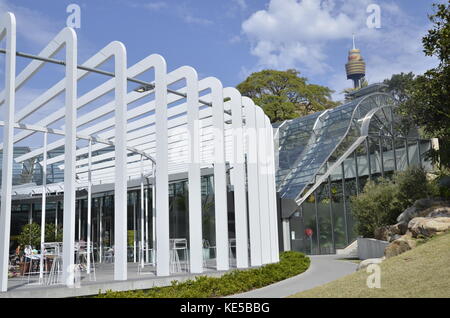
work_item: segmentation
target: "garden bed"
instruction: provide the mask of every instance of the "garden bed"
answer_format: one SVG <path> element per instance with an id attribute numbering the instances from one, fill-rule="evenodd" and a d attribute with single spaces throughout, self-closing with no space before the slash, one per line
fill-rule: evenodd
<path id="1" fill-rule="evenodd" d="M 155 287 L 147 290 L 123 291 L 117 292 L 109 291 L 97 295 L 98 298 L 198 298 L 219 297 L 236 294 L 263 287 L 299 274 L 307 270 L 310 264 L 310 259 L 302 253 L 290 251 L 280 253 L 280 262 L 246 270 L 235 270 L 220 277 L 199 276 L 192 280 L 188 280 L 184 282 L 173 281 L 171 286 L 161 287 Z"/>

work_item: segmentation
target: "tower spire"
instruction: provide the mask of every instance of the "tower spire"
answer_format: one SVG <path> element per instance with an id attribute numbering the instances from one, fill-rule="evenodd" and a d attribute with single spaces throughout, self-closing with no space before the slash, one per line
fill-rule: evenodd
<path id="1" fill-rule="evenodd" d="M 349 51 L 348 62 L 346 66 L 347 79 L 353 80 L 354 84 L 354 88 L 361 88 L 361 82 L 365 76 L 365 63 L 361 55 L 360 50 L 356 48 L 355 39 L 355 33 L 352 34 L 353 48 Z"/>

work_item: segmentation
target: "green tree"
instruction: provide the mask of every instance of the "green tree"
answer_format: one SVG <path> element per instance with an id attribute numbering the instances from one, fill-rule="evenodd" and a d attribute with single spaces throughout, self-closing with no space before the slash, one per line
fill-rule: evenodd
<path id="1" fill-rule="evenodd" d="M 265 70 L 251 74 L 248 78 L 237 86 L 242 95 L 252 98 L 256 104 L 262 107 L 271 120 L 271 122 L 275 122 L 290 119 L 337 106 L 340 103 L 332 101 L 331 96 L 333 91 L 327 87 L 308 83 L 307 78 L 298 76 L 301 74 L 296 70 L 290 69 L 286 71 L 270 70 Z"/>
<path id="2" fill-rule="evenodd" d="M 388 90 L 398 103 L 402 104 L 409 100 L 415 79 L 415 75 L 411 72 L 407 73 L 393 74 L 390 79 L 385 79 L 384 82 L 388 87 Z"/>
<path id="3" fill-rule="evenodd" d="M 415 124 L 421 127 L 427 137 L 434 137 L 440 140 L 439 150 L 432 150 L 428 153 L 434 161 L 440 163 L 441 167 L 450 167 L 450 62 L 450 3 L 445 4 L 434 4 L 433 6 L 436 10 L 435 14 L 429 15 L 429 19 L 433 23 L 433 27 L 422 40 L 425 55 L 439 58 L 439 66 L 429 70 L 422 75 L 417 76 L 410 90 L 410 97 L 403 103 L 399 105 L 401 111 L 410 115 Z"/>
<path id="4" fill-rule="evenodd" d="M 41 226 L 36 223 L 30 223 L 32 224 L 27 224 L 22 227 L 22 231 L 18 237 L 18 241 L 21 246 L 30 245 L 34 248 L 40 249 L 41 239 Z M 58 225 L 58 230 L 56 234 L 56 229 L 55 224 L 50 223 L 45 225 L 45 242 L 61 242 L 63 235 L 62 227 Z"/>
<path id="5" fill-rule="evenodd" d="M 384 82 L 388 87 L 387 90 L 397 102 L 400 107 L 395 110 L 399 115 L 399 123 L 398 129 L 403 132 L 404 135 L 408 135 L 411 128 L 415 127 L 414 120 L 411 114 L 403 105 L 408 102 L 411 97 L 416 77 L 413 72 L 405 73 L 401 73 L 392 75 L 390 79 L 385 79 Z"/>
<path id="6" fill-rule="evenodd" d="M 39 224 L 35 223 L 30 223 L 25 225 L 24 225 L 20 234 L 18 238 L 18 241 L 22 248 L 26 245 L 30 245 L 34 248 L 40 248 L 40 228 Z"/>
<path id="7" fill-rule="evenodd" d="M 63 238 L 63 233 L 62 226 L 60 225 L 56 226 L 55 224 L 51 223 L 47 223 L 45 226 L 45 242 L 62 242 Z M 40 238 L 39 241 L 40 243 Z"/>

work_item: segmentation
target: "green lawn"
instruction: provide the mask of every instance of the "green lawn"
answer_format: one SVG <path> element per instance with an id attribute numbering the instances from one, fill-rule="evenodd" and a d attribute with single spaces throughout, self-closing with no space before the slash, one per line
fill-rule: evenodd
<path id="1" fill-rule="evenodd" d="M 319 287 L 293 295 L 292 297 L 303 297 L 318 298 L 323 297 L 327 298 L 332 297 L 385 297 L 389 298 L 398 297 L 450 297 L 450 232 L 433 238 L 412 250 L 386 260 L 381 265 L 381 288 L 368 288 L 366 282 L 367 279 L 371 273 L 367 273 L 366 270 L 359 271 Z"/>

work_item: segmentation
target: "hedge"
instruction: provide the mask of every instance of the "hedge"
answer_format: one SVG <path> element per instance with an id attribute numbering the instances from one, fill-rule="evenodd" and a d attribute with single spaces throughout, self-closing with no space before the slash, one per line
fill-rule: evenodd
<path id="1" fill-rule="evenodd" d="M 197 276 L 192 281 L 191 279 L 184 282 L 172 281 L 171 286 L 161 287 L 155 287 L 147 290 L 127 291 L 119 292 L 107 291 L 96 296 L 98 298 L 199 298 L 218 297 L 236 294 L 263 287 L 299 274 L 307 270 L 310 264 L 310 259 L 303 254 L 298 252 L 289 251 L 280 253 L 280 262 L 263 266 L 263 267 L 244 270 L 235 270 L 220 277 Z"/>

